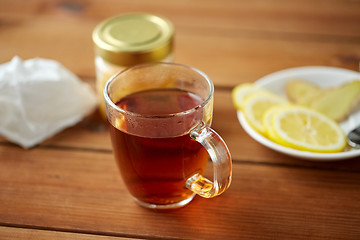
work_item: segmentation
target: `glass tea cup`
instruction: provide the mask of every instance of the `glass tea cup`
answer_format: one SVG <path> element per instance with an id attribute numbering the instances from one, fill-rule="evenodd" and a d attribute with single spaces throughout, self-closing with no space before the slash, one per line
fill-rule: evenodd
<path id="1" fill-rule="evenodd" d="M 206 198 L 214 197 L 224 192 L 230 186 L 232 171 L 231 155 L 223 139 L 210 127 L 212 120 L 214 87 L 212 81 L 202 72 L 192 67 L 173 63 L 149 63 L 128 68 L 114 76 L 107 82 L 104 89 L 107 117 L 110 124 L 110 134 L 115 158 L 125 184 L 137 203 L 144 207 L 156 209 L 168 209 L 182 207 L 191 201 L 196 194 Z M 209 157 L 213 163 L 213 181 L 203 177 Z"/>

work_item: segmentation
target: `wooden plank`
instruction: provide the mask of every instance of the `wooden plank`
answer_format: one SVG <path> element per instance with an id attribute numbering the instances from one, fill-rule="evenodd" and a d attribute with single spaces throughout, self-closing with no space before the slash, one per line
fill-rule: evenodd
<path id="1" fill-rule="evenodd" d="M 56 231 L 52 230 L 46 230 L 30 229 L 15 227 L 8 227 L 0 226 L 0 240 L 19 239 L 25 239 L 48 240 L 61 240 L 65 239 L 84 240 L 122 240 L 135 239 L 133 238 L 115 237 L 107 236 L 103 236 L 91 234 L 76 233 Z"/>
<path id="2" fill-rule="evenodd" d="M 282 69 L 295 66 L 318 65 L 335 66 L 358 70 L 360 57 L 360 2 L 351 0 L 260 0 L 248 1 L 228 0 L 166 1 L 126 0 L 84 1 L 6 0 L 0 2 L 0 42 L 1 50 L 0 63 L 9 61 L 15 54 L 27 59 L 37 56 L 55 59 L 93 85 L 94 74 L 91 32 L 95 25 L 105 17 L 129 11 L 142 11 L 160 14 L 172 20 L 176 28 L 176 61 L 197 67 L 207 73 L 216 85 L 213 127 L 226 140 L 234 158 L 233 182 L 229 190 L 219 197 L 212 199 L 195 198 L 189 206 L 179 210 L 167 212 L 153 212 L 137 206 L 129 195 L 118 173 L 112 156 L 110 140 L 105 125 L 96 113 L 75 126 L 60 133 L 31 150 L 21 150 L 0 137 L 0 239 L 39 237 L 45 239 L 104 239 L 100 236 L 157 239 L 251 239 L 357 239 L 360 234 L 360 158 L 333 163 L 309 162 L 285 156 L 268 149 L 252 140 L 240 127 L 231 100 L 231 88 L 241 82 L 252 82 L 264 75 Z"/>
<path id="3" fill-rule="evenodd" d="M 205 33 L 201 31 L 191 32 L 179 30 L 176 35 L 175 61 L 196 67 L 208 74 L 217 86 L 227 86 L 231 87 L 243 82 L 252 82 L 269 73 L 287 68 L 308 65 L 321 65 L 342 67 L 358 71 L 360 55 L 360 40 L 356 42 L 331 41 L 323 41 L 298 39 L 288 39 L 280 34 L 278 38 L 270 38 L 266 34 L 256 37 L 251 37 L 239 35 L 231 35 L 216 33 Z M 85 22 L 75 19 L 48 16 L 38 18 L 20 25 L 7 28 L 0 32 L 0 43 L 3 47 L 0 62 L 6 62 L 16 55 L 26 59 L 38 56 L 57 60 L 74 73 L 82 77 L 95 77 L 93 54 L 93 45 L 91 39 L 91 32 L 96 22 Z M 27 38 L 27 42 L 31 43 L 31 48 L 22 40 Z M 68 35 L 67 32 L 73 32 L 77 34 Z"/>
<path id="4" fill-rule="evenodd" d="M 1 22 L 0 43 L 3 47 L 0 62 L 8 61 L 17 54 L 25 59 L 38 56 L 57 60 L 76 74 L 85 77 L 94 77 L 93 48 L 91 33 L 96 24 L 104 17 L 135 9 L 154 11 L 168 17 L 173 20 L 177 30 L 176 35 L 175 61 L 194 66 L 206 72 L 218 86 L 233 86 L 242 82 L 253 81 L 269 73 L 286 68 L 307 65 L 320 65 L 335 66 L 358 70 L 360 55 L 359 20 L 359 2 L 349 1 L 345 4 L 335 0 L 333 1 L 316 1 L 316 3 L 306 4 L 301 1 L 288 2 L 260 1 L 244 5 L 238 1 L 229 1 L 229 5 L 234 5 L 230 12 L 221 13 L 224 4 L 216 1 L 202 2 L 195 1 L 192 12 L 185 12 L 189 8 L 185 2 L 169 3 L 162 1 L 155 3 L 124 1 L 122 10 L 119 12 L 112 1 L 106 3 L 94 1 L 79 7 L 85 18 L 77 17 L 79 12 L 70 12 L 66 3 L 51 4 L 41 1 L 37 2 L 37 7 L 32 6 L 27 10 L 17 6 L 22 0 L 9 5 L 1 14 L 8 20 Z M 214 15 L 214 11 L 221 12 L 220 16 Z M 21 11 L 31 12 L 22 16 Z M 284 29 L 272 29 L 283 25 Z M 299 33 L 291 29 L 302 29 Z M 337 34 L 335 30 L 347 32 Z M 318 11 L 321 6 L 324 13 Z M 327 29 L 325 34 L 320 29 Z M 246 16 L 251 19 L 241 19 Z M 262 24 L 256 23 L 260 19 Z M 255 26 L 250 26 L 255 22 Z"/>
<path id="5" fill-rule="evenodd" d="M 167 212 L 155 212 L 141 208 L 131 199 L 120 178 L 111 154 L 106 153 L 40 149 L 23 152 L 14 147 L 1 146 L 0 151 L 0 214 L 1 224 L 13 224 L 47 228 L 62 229 L 67 231 L 100 232 L 105 235 L 114 233 L 130 237 L 135 233 L 138 238 L 170 238 L 237 239 L 241 238 L 270 239 L 302 239 L 306 238 L 319 239 L 357 239 L 360 233 L 360 200 L 359 173 L 257 165 L 251 164 L 234 164 L 233 181 L 229 190 L 219 197 L 211 199 L 195 198 L 193 202 L 183 209 Z"/>
<path id="6" fill-rule="evenodd" d="M 265 37 L 261 38 L 225 37 L 227 36 L 203 36 L 194 34 L 188 35 L 183 35 L 179 34 L 177 44 L 178 49 L 176 53 L 177 59 L 181 62 L 196 67 L 208 74 L 216 86 L 223 86 L 232 87 L 240 83 L 249 82 L 253 82 L 262 77 L 273 72 L 293 67 L 315 65 L 333 66 L 346 68 L 358 71 L 360 51 L 359 43 L 323 42 L 321 43 L 313 41 L 270 39 Z"/>
<path id="7" fill-rule="evenodd" d="M 309 33 L 317 35 L 321 34 L 347 36 L 359 36 L 360 4 L 358 1 L 321 0 L 316 2 L 309 0 L 263 0 L 245 1 L 228 0 L 224 2 L 215 0 L 184 1 L 170 2 L 165 0 L 161 0 L 153 2 L 142 0 L 134 2 L 129 0 L 120 2 L 117 0 L 98 1 L 94 0 L 84 2 L 80 1 L 70 2 L 65 1 L 61 2 L 51 2 L 40 0 L 28 2 L 7 0 L 3 1 L 0 13 L 6 15 L 20 16 L 24 18 L 36 15 L 62 15 L 74 17 L 80 15 L 86 18 L 100 19 L 119 14 L 129 12 L 149 12 L 162 15 L 171 19 L 179 27 L 222 29 L 236 30 L 255 31 L 294 33 Z"/>

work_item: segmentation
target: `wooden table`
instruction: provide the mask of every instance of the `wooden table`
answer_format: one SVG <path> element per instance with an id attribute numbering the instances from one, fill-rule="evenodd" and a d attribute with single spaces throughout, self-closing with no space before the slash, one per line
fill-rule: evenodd
<path id="1" fill-rule="evenodd" d="M 149 12 L 167 17 L 174 23 L 176 30 L 176 61 L 195 67 L 207 73 L 215 84 L 215 99 L 213 127 L 227 142 L 233 157 L 233 179 L 231 187 L 220 197 L 209 199 L 196 198 L 185 208 L 169 212 L 154 212 L 138 206 L 127 192 L 116 167 L 106 126 L 96 112 L 75 126 L 67 129 L 30 150 L 25 150 L 11 143 L 4 138 L 0 138 L 0 239 L 210 239 L 360 239 L 360 159 L 331 162 L 304 161 L 275 152 L 261 145 L 248 136 L 240 126 L 231 99 L 231 89 L 239 83 L 252 82 L 269 73 L 286 68 L 310 65 L 336 66 L 359 71 L 360 49 L 360 2 L 352 0 L 257 0 L 251 1 L 225 0 L 168 1 L 126 0 L 52 0 L 1 0 L 0 5 L 0 63 L 8 62 L 15 54 L 24 59 L 42 57 L 56 60 L 94 87 L 94 57 L 91 33 L 96 24 L 107 17 L 128 12 Z"/>

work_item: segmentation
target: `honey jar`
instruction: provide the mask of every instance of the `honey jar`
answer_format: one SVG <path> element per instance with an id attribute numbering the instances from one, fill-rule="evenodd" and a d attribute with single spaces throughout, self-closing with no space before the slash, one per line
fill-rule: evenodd
<path id="1" fill-rule="evenodd" d="M 143 13 L 131 13 L 108 18 L 97 25 L 94 30 L 92 36 L 95 47 L 96 88 L 99 100 L 99 109 L 102 116 L 106 119 L 105 103 L 103 96 L 103 89 L 107 81 L 114 75 L 125 68 L 134 65 L 150 62 L 171 62 L 173 59 L 173 49 L 174 27 L 170 21 L 159 16 Z"/>

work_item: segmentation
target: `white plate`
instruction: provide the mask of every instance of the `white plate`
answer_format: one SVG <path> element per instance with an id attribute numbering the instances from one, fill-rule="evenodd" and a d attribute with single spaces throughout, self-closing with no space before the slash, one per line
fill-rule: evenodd
<path id="1" fill-rule="evenodd" d="M 301 67 L 288 69 L 276 72 L 263 77 L 256 81 L 255 84 L 279 95 L 286 96 L 284 89 L 287 82 L 293 78 L 301 78 L 325 88 L 330 87 L 337 86 L 346 82 L 351 81 L 356 79 L 360 79 L 360 73 L 353 71 L 339 68 L 316 66 L 311 66 L 307 67 Z M 336 153 L 316 153 L 297 150 L 280 145 L 272 141 L 260 134 L 248 124 L 240 110 L 237 114 L 239 121 L 245 131 L 254 139 L 265 146 L 276 151 L 292 156 L 310 160 L 325 161 L 333 161 L 346 159 L 360 156 L 360 149 L 350 149 L 352 150 Z M 360 125 L 360 110 L 350 116 L 346 121 L 340 123 L 341 126 L 346 134 L 354 128 Z"/>

